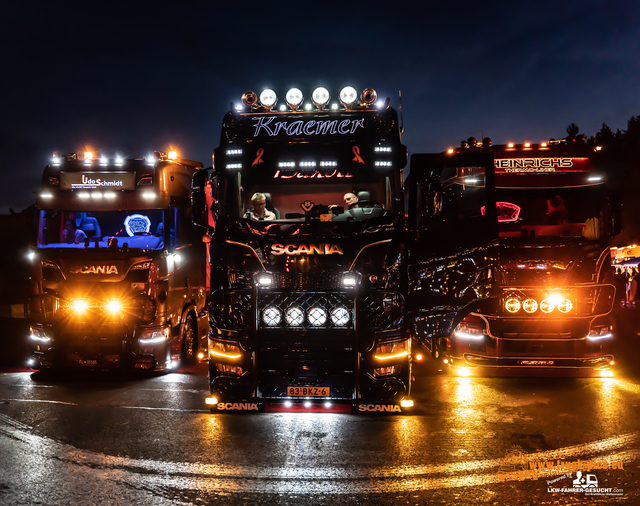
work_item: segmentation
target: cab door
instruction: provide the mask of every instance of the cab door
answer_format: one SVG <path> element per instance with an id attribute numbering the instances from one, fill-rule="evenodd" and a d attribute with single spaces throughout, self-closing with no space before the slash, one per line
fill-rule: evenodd
<path id="1" fill-rule="evenodd" d="M 493 155 L 486 153 L 460 153 L 456 154 L 412 154 L 408 189 L 409 195 L 409 226 L 410 240 L 408 257 L 407 282 L 409 318 L 415 337 L 428 341 L 434 338 L 448 336 L 462 318 L 471 312 L 495 303 L 491 297 L 497 288 L 498 236 L 495 197 L 495 177 Z"/>

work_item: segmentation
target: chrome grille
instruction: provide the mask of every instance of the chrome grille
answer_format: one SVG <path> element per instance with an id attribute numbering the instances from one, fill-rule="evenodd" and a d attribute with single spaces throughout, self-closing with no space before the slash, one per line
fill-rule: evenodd
<path id="1" fill-rule="evenodd" d="M 274 276 L 274 288 L 285 289 L 322 289 L 326 290 L 343 288 L 342 282 L 344 273 L 317 272 L 312 273 L 279 273 Z"/>

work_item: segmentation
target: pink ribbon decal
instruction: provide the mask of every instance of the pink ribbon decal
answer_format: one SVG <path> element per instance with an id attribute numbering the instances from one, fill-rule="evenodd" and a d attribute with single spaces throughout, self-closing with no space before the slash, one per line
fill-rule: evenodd
<path id="1" fill-rule="evenodd" d="M 252 163 L 251 166 L 252 166 L 256 165 L 260 163 L 264 163 L 265 162 L 261 158 L 264 152 L 264 150 L 263 148 L 259 148 L 257 152 L 256 157 Z"/>
<path id="2" fill-rule="evenodd" d="M 363 164 L 364 164 L 364 160 L 363 159 L 360 155 L 360 151 L 358 147 L 359 146 L 354 146 L 352 150 L 355 155 L 355 157 L 351 160 Z"/>

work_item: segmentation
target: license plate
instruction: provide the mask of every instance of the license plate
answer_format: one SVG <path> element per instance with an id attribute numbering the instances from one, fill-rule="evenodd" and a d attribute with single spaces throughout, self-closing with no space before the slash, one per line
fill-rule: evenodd
<path id="1" fill-rule="evenodd" d="M 329 397 L 330 393 L 330 387 L 287 387 L 287 395 L 297 397 Z"/>
<path id="2" fill-rule="evenodd" d="M 80 365 L 85 366 L 96 366 L 97 364 L 97 360 L 80 360 L 79 363 Z"/>
<path id="3" fill-rule="evenodd" d="M 518 365 L 539 366 L 549 366 L 554 365 L 554 361 L 552 360 L 520 360 Z"/>

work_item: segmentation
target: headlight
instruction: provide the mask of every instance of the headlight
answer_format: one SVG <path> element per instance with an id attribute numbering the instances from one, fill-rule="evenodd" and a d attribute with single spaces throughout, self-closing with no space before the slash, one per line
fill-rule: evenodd
<path id="1" fill-rule="evenodd" d="M 596 340 L 605 339 L 613 337 L 612 331 L 612 327 L 608 325 L 601 326 L 595 327 L 590 329 L 588 337 L 589 340 Z"/>
<path id="2" fill-rule="evenodd" d="M 108 300 L 105 305 L 105 309 L 109 314 L 114 315 L 120 314 L 123 308 L 123 307 L 122 303 L 118 300 Z"/>
<path id="3" fill-rule="evenodd" d="M 403 358 L 409 356 L 409 340 L 405 340 L 405 341 L 390 343 L 379 344 L 376 348 L 374 358 L 378 360 L 387 360 Z"/>
<path id="4" fill-rule="evenodd" d="M 304 321 L 304 313 L 302 309 L 298 307 L 292 307 L 287 310 L 285 317 L 287 324 L 294 327 L 298 327 L 302 325 Z"/>
<path id="5" fill-rule="evenodd" d="M 349 311 L 343 307 L 337 307 L 339 308 L 334 308 L 331 312 L 330 318 L 333 325 L 342 327 L 347 325 L 349 323 L 350 319 Z"/>
<path id="6" fill-rule="evenodd" d="M 51 338 L 47 336 L 44 330 L 40 327 L 36 327 L 30 326 L 30 338 L 35 341 L 42 343 L 47 343 L 51 341 Z"/>
<path id="7" fill-rule="evenodd" d="M 79 315 L 82 314 L 88 309 L 89 305 L 88 301 L 87 301 L 83 299 L 76 299 L 71 301 L 70 306 L 73 311 L 74 312 Z"/>
<path id="8" fill-rule="evenodd" d="M 242 356 L 241 350 L 239 346 L 234 344 L 217 341 L 210 341 L 209 349 L 209 353 L 210 357 L 226 358 L 235 360 L 241 358 Z"/>
<path id="9" fill-rule="evenodd" d="M 308 316 L 308 321 L 312 326 L 317 327 L 323 326 L 326 322 L 327 318 L 327 314 L 325 310 L 319 307 L 314 307 L 309 311 Z"/>
<path id="10" fill-rule="evenodd" d="M 163 342 L 169 338 L 169 328 L 168 327 L 164 328 L 158 329 L 153 329 L 143 330 L 140 335 L 139 343 L 143 345 L 148 345 L 159 344 Z"/>
<path id="11" fill-rule="evenodd" d="M 279 325 L 281 321 L 282 316 L 280 310 L 275 307 L 271 306 L 266 308 L 263 312 L 262 319 L 265 324 L 270 327 L 274 327 Z"/>
<path id="12" fill-rule="evenodd" d="M 343 88 L 340 92 L 339 97 L 340 102 L 347 108 L 351 107 L 357 101 L 358 95 L 357 91 L 352 86 L 348 86 Z"/>

